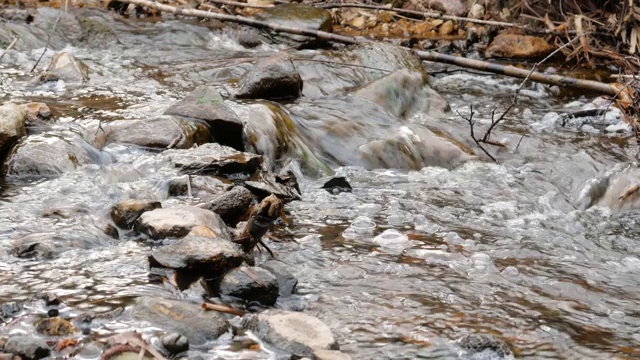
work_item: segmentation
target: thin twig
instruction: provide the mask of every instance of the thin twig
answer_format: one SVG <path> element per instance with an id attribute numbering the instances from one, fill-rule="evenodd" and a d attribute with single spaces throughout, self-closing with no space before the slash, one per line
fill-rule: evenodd
<path id="1" fill-rule="evenodd" d="M 208 3 L 233 6 L 247 8 L 266 9 L 274 7 L 274 5 L 253 5 L 251 4 L 232 1 L 224 0 L 206 0 L 207 4 Z"/>
<path id="2" fill-rule="evenodd" d="M 492 160 L 497 164 L 497 160 L 481 145 L 479 140 L 475 137 L 474 128 L 475 123 L 473 121 L 474 112 L 473 109 L 473 105 L 470 105 L 469 108 L 470 113 L 469 117 L 465 117 L 456 110 L 459 116 L 460 116 L 464 119 L 466 119 L 470 126 L 470 135 L 471 137 L 479 148 Z"/>
<path id="3" fill-rule="evenodd" d="M 36 68 L 48 49 L 50 42 L 59 22 L 60 21 L 62 16 L 62 12 L 60 11 L 57 18 L 55 23 L 54 24 L 53 28 L 49 34 L 47 40 L 45 47 L 43 51 L 31 70 L 32 73 Z"/>
<path id="4" fill-rule="evenodd" d="M 0 60 L 4 57 L 9 50 L 16 44 L 18 40 L 18 36 L 16 36 L 12 42 L 10 44 L 3 52 L 0 56 Z"/>

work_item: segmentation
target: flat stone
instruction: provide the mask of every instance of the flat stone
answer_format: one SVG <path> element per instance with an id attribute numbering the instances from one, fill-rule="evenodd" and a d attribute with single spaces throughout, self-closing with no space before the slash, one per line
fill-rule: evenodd
<path id="1" fill-rule="evenodd" d="M 93 163 L 94 159 L 100 156 L 97 151 L 77 135 L 65 133 L 56 133 L 52 132 L 36 135 L 31 135 L 24 138 L 16 144 L 7 156 L 4 168 L 7 175 L 20 177 L 31 176 L 55 176 L 74 171 L 81 166 Z"/>
<path id="2" fill-rule="evenodd" d="M 146 235 L 153 239 L 174 238 L 178 238 L 186 236 L 194 227 L 201 225 L 206 226 L 215 232 L 219 238 L 228 240 L 231 239 L 229 231 L 220 216 L 211 211 L 193 206 L 183 205 L 172 208 L 156 209 L 145 212 L 139 217 L 134 226 L 137 231 Z"/>
<path id="3" fill-rule="evenodd" d="M 272 173 L 262 173 L 257 181 L 245 181 L 244 185 L 261 199 L 270 195 L 274 195 L 285 203 L 301 199 L 300 189 L 296 178 L 292 173 L 288 174 L 274 176 Z"/>
<path id="4" fill-rule="evenodd" d="M 533 36 L 514 34 L 498 34 L 484 52 L 487 58 L 522 58 L 526 59 L 535 58 L 541 58 L 546 56 L 555 50 L 555 47 L 549 44 L 545 39 Z"/>
<path id="5" fill-rule="evenodd" d="M 263 158 L 259 155 L 241 152 L 229 147 L 213 143 L 209 143 L 187 150 L 167 150 L 162 153 L 169 158 L 172 164 L 186 172 L 193 174 L 206 174 L 227 175 L 240 173 L 251 174 L 255 172 L 262 164 Z"/>
<path id="6" fill-rule="evenodd" d="M 248 302 L 256 301 L 268 306 L 275 304 L 279 293 L 277 278 L 267 270 L 260 268 L 243 266 L 232 270 L 225 275 L 221 280 L 219 288 L 222 295 L 233 296 L 244 300 Z"/>
<path id="7" fill-rule="evenodd" d="M 26 135 L 26 113 L 20 106 L 13 104 L 7 104 L 0 107 L 0 160 L 4 156 L 9 149 L 19 140 Z"/>
<path id="8" fill-rule="evenodd" d="M 302 79 L 291 59 L 287 52 L 283 52 L 268 58 L 264 59 L 258 61 L 255 66 L 244 75 L 240 82 L 238 91 L 235 96 L 240 99 L 271 99 L 275 100 L 279 99 L 296 98 L 302 94 L 303 83 Z"/>
<path id="9" fill-rule="evenodd" d="M 164 330 L 178 333 L 186 337 L 191 345 L 201 345 L 208 341 L 214 340 L 224 333 L 228 330 L 228 323 L 224 315 L 215 311 L 206 311 L 202 309 L 200 305 L 179 301 L 164 299 L 156 297 L 141 297 L 137 299 L 133 312 L 133 317 L 137 319 L 146 321 Z"/>
<path id="10" fill-rule="evenodd" d="M 252 193 L 246 188 L 241 186 L 237 186 L 229 191 L 220 195 L 203 205 L 203 208 L 207 209 L 216 213 L 222 218 L 227 225 L 233 226 L 238 222 L 239 218 L 247 212 L 254 199 Z"/>
<path id="11" fill-rule="evenodd" d="M 103 123 L 101 126 L 104 131 L 105 136 L 103 145 L 114 143 L 118 143 L 127 144 L 150 148 L 160 148 L 165 149 L 170 148 L 183 149 L 187 149 L 197 145 L 206 143 L 210 141 L 211 137 L 208 126 L 201 122 L 188 120 L 177 117 L 164 115 L 156 118 L 141 120 L 117 120 Z M 96 128 L 89 133 L 100 134 L 100 130 Z"/>
<path id="12" fill-rule="evenodd" d="M 278 282 L 279 296 L 284 297 L 290 296 L 294 292 L 296 287 L 298 283 L 298 279 L 294 275 L 289 272 L 285 263 L 277 260 L 270 260 L 260 265 L 260 267 L 265 269 L 275 276 Z"/>
<path id="13" fill-rule="evenodd" d="M 214 177 L 193 175 L 190 176 L 190 184 L 186 174 L 181 176 L 170 179 L 168 185 L 168 192 L 170 196 L 181 196 L 188 195 L 189 191 L 189 184 L 191 188 L 191 195 L 195 197 L 205 197 L 209 195 L 217 195 L 225 192 L 233 187 L 234 185 Z"/>
<path id="14" fill-rule="evenodd" d="M 300 356 L 313 356 L 313 352 L 317 350 L 339 350 L 338 345 L 333 336 L 328 326 L 318 319 L 310 315 L 298 312 L 278 310 L 267 310 L 249 319 L 247 324 L 247 328 L 252 331 L 256 336 L 283 351 Z"/>
<path id="15" fill-rule="evenodd" d="M 39 338 L 26 335 L 11 336 L 5 344 L 4 351 L 12 353 L 20 356 L 24 359 L 40 359 L 49 356 L 50 351 L 45 341 Z"/>
<path id="16" fill-rule="evenodd" d="M 115 224 L 121 228 L 130 229 L 132 228 L 136 220 L 145 212 L 153 210 L 161 207 L 161 203 L 157 201 L 139 200 L 132 199 L 130 200 L 126 200 L 116 203 L 111 209 L 111 217 Z"/>
<path id="17" fill-rule="evenodd" d="M 194 282 L 201 277 L 214 279 L 222 276 L 228 271 L 240 265 L 244 259 L 244 254 L 238 245 L 224 239 L 190 235 L 173 244 L 167 245 L 154 250 L 148 259 L 151 268 L 168 268 L 176 271 L 176 283 L 181 290 L 187 288 Z"/>
<path id="18" fill-rule="evenodd" d="M 165 112 L 165 114 L 185 117 L 204 121 L 210 128 L 214 141 L 222 145 L 229 146 L 240 151 L 244 151 L 244 146 L 242 142 L 243 124 L 232 109 L 228 106 L 224 104 L 224 100 L 217 89 L 211 86 L 203 85 L 199 86 L 183 99 L 170 106 Z"/>

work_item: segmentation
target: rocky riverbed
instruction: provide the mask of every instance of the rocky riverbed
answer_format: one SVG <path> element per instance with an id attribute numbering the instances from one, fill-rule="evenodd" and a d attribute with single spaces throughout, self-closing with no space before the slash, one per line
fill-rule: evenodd
<path id="1" fill-rule="evenodd" d="M 509 120 L 492 134 L 494 163 L 469 138 L 468 105 L 474 104 L 477 132 L 490 125 L 493 106 L 506 106 L 520 81 L 484 75 L 445 71 L 441 65 L 421 62 L 406 50 L 383 42 L 349 46 L 322 44 L 300 36 L 277 36 L 253 29 L 169 16 L 145 19 L 125 18 L 98 8 L 73 9 L 67 13 L 42 7 L 27 17 L 16 13 L 0 24 L 0 42 L 5 48 L 17 34 L 19 41 L 1 60 L 0 152 L 3 160 L 0 187 L 0 359 L 75 358 L 88 359 L 165 358 L 212 359 L 379 359 L 630 358 L 637 356 L 640 255 L 636 246 L 638 185 L 633 132 L 607 100 L 592 94 L 567 94 L 535 83 L 525 86 Z M 332 18 L 326 11 L 299 6 L 295 8 L 255 16 L 274 22 L 291 22 L 322 30 Z M 53 36 L 35 72 L 30 70 L 43 52 L 50 32 Z"/>

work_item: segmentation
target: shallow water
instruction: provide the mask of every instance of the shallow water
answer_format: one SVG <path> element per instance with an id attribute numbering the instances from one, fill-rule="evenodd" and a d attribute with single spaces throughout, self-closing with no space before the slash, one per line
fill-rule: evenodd
<path id="1" fill-rule="evenodd" d="M 619 213 L 601 207 L 583 208 L 581 194 L 588 181 L 631 159 L 635 150 L 631 134 L 601 131 L 606 125 L 588 125 L 598 133 L 573 126 L 535 127 L 548 112 L 580 107 L 594 99 L 593 95 L 559 99 L 546 86 L 526 86 L 505 127 L 493 137 L 509 145 L 497 153 L 498 163 L 474 161 L 452 170 L 429 166 L 418 171 L 370 170 L 352 166 L 334 167 L 336 174 L 347 176 L 354 192 L 333 195 L 320 188 L 325 179 L 301 178 L 303 200 L 286 206 L 291 227 L 277 229 L 273 248 L 299 278 L 298 295 L 278 305 L 287 308 L 300 308 L 326 322 L 335 333 L 342 351 L 357 359 L 454 359 L 462 356 L 453 341 L 470 332 L 487 332 L 502 336 L 514 346 L 519 357 L 534 359 L 607 359 L 640 357 L 640 252 L 636 211 Z M 150 246 L 135 241 L 111 239 L 102 232 L 112 203 L 129 198 L 161 198 L 165 207 L 185 200 L 167 197 L 167 181 L 179 173 L 154 153 L 130 146 L 111 144 L 100 150 L 100 162 L 52 179 L 5 179 L 0 185 L 0 301 L 28 302 L 34 296 L 50 290 L 63 297 L 68 306 L 62 312 L 71 315 L 87 310 L 99 315 L 93 329 L 101 336 L 132 327 L 148 330 L 146 325 L 112 313 L 142 295 L 177 297 L 176 293 L 148 281 L 146 256 Z M 112 28 L 118 40 L 98 49 L 88 44 L 65 45 L 63 29 L 58 31 L 38 68 L 43 68 L 54 53 L 64 48 L 92 68 L 91 81 L 83 85 L 56 83 L 35 87 L 28 86 L 29 71 L 44 48 L 42 41 L 20 42 L 0 63 L 2 100 L 44 101 L 50 105 L 57 120 L 53 128 L 82 130 L 100 121 L 152 117 L 202 83 L 230 90 L 253 58 L 266 55 L 284 46 L 264 45 L 248 51 L 233 41 L 233 29 L 210 29 L 195 22 L 114 19 L 112 15 L 94 11 L 91 16 Z M 488 126 L 493 105 L 506 106 L 520 81 L 499 77 L 457 73 L 432 78 L 433 86 L 451 102 L 453 112 L 436 122 L 426 114 L 414 114 L 410 121 L 466 137 L 469 125 L 455 111 L 465 114 L 469 103 L 476 105 L 478 129 Z M 269 358 L 269 352 L 252 350 L 227 335 L 209 348 L 191 351 L 210 358 Z M 18 259 L 8 254 L 16 243 L 39 237 L 47 238 L 60 254 L 49 260 Z M 343 87 L 361 83 L 365 78 L 359 70 L 337 69 L 328 84 Z M 317 112 L 315 119 L 326 118 L 322 107 L 303 106 L 302 114 Z M 51 28 L 55 15 L 44 9 L 42 29 Z M 15 324 L 3 328 L 11 333 L 30 329 L 31 324 Z M 317 100 L 340 110 L 340 100 Z M 307 49 L 297 54 L 302 58 L 314 53 Z M 523 132 L 529 133 L 515 150 Z"/>

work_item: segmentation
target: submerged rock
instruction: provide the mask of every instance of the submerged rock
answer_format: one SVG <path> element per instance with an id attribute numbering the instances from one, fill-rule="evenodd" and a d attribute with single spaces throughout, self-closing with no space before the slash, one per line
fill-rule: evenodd
<path id="1" fill-rule="evenodd" d="M 333 194 L 344 192 L 352 192 L 352 187 L 348 182 L 345 177 L 334 177 L 329 180 L 323 184 L 322 188 Z"/>
<path id="2" fill-rule="evenodd" d="M 397 130 L 397 135 L 380 140 L 371 141 L 359 147 L 358 152 L 366 169 L 386 168 L 392 168 L 410 170 L 418 170 L 426 166 L 436 166 L 450 169 L 458 166 L 467 161 L 476 159 L 469 150 L 454 143 L 448 139 L 437 135 L 428 129 L 418 125 L 404 126 Z"/>
<path id="3" fill-rule="evenodd" d="M 218 214 L 224 221 L 227 225 L 234 226 L 239 221 L 240 217 L 246 213 L 254 199 L 252 193 L 246 188 L 241 186 L 237 186 L 227 192 L 222 194 L 203 205 L 203 207 Z"/>
<path id="4" fill-rule="evenodd" d="M 4 351 L 21 356 L 24 359 L 34 360 L 44 358 L 49 356 L 50 352 L 49 348 L 44 340 L 26 335 L 17 335 L 9 338 L 4 347 Z"/>
<path id="5" fill-rule="evenodd" d="M 0 162 L 8 150 L 19 140 L 26 135 L 26 114 L 23 108 L 14 104 L 7 104 L 0 107 Z"/>
<path id="6" fill-rule="evenodd" d="M 222 145 L 229 146 L 240 151 L 244 151 L 244 146 L 242 141 L 243 125 L 233 110 L 228 106 L 224 104 L 224 100 L 215 87 L 202 85 L 199 86 L 183 99 L 169 107 L 165 112 L 165 114 L 185 117 L 204 121 L 209 127 L 214 141 Z"/>
<path id="7" fill-rule="evenodd" d="M 304 4 L 294 3 L 289 3 L 285 4 L 279 4 L 273 7 L 263 10 L 265 11 L 254 16 L 259 20 L 279 25 L 319 31 L 332 32 L 333 26 L 331 11 L 326 10 Z M 288 34 L 284 34 L 280 36 L 297 41 L 303 42 L 313 39 L 307 36 Z"/>
<path id="8" fill-rule="evenodd" d="M 360 89 L 352 93 L 352 95 L 366 98 L 370 100 L 383 108 L 393 116 L 401 118 L 405 118 L 417 112 L 427 114 L 433 118 L 441 116 L 451 108 L 448 101 L 429 86 L 426 75 L 420 71 L 410 71 L 406 69 L 402 69 L 392 73 L 367 85 Z"/>
<path id="9" fill-rule="evenodd" d="M 168 150 L 162 153 L 177 167 L 180 168 L 185 172 L 193 174 L 210 174 L 227 175 L 241 173 L 250 174 L 255 172 L 262 164 L 263 159 L 260 155 L 236 151 L 232 148 L 216 144 L 209 143 L 187 150 Z"/>
<path id="10" fill-rule="evenodd" d="M 44 133 L 44 134 L 28 136 L 17 143 L 7 157 L 5 168 L 6 174 L 12 176 L 51 176 L 58 175 L 76 170 L 78 167 L 93 163 L 93 159 L 99 156 L 96 150 L 83 140 L 79 136 L 55 133 Z"/>
<path id="11" fill-rule="evenodd" d="M 153 210 L 162 207 L 159 201 L 136 200 L 126 200 L 116 203 L 111 209 L 111 218 L 117 226 L 127 229 L 131 229 L 138 218 L 145 212 Z"/>
<path id="12" fill-rule="evenodd" d="M 240 99 L 273 99 L 273 100 L 299 97 L 302 94 L 303 82 L 290 57 L 287 53 L 283 52 L 268 58 L 264 59 L 258 61 L 253 69 L 247 72 L 241 80 L 239 85 L 239 89 L 235 96 Z"/>
<path id="13" fill-rule="evenodd" d="M 259 266 L 267 270 L 271 273 L 276 277 L 278 282 L 279 296 L 282 297 L 286 297 L 292 295 L 298 283 L 298 279 L 287 270 L 286 264 L 280 261 L 276 260 L 271 260 L 264 263 Z"/>
<path id="14" fill-rule="evenodd" d="M 89 69 L 85 64 L 78 60 L 72 55 L 66 52 L 55 54 L 51 61 L 43 74 L 39 78 L 42 82 L 62 80 L 68 82 L 81 82 L 89 79 Z"/>
<path id="15" fill-rule="evenodd" d="M 489 334 L 471 334 L 462 338 L 458 341 L 458 345 L 463 349 L 472 354 L 484 352 L 493 353 L 502 358 L 513 355 L 509 345 L 501 339 Z M 494 358 L 490 355 L 487 355 L 487 358 Z"/>
<path id="16" fill-rule="evenodd" d="M 248 302 L 255 301 L 268 306 L 274 305 L 279 295 L 278 281 L 276 277 L 266 269 L 254 267 L 241 266 L 228 272 L 222 279 L 219 286 L 220 294 L 239 298 Z"/>
<path id="17" fill-rule="evenodd" d="M 178 333 L 173 333 L 165 335 L 161 338 L 161 342 L 164 348 L 172 355 L 178 354 L 188 350 L 189 348 L 189 344 L 188 339 L 184 336 Z"/>
<path id="18" fill-rule="evenodd" d="M 278 310 L 267 310 L 252 317 L 247 324 L 247 328 L 252 331 L 255 335 L 279 349 L 288 353 L 300 356 L 312 356 L 314 351 L 319 350 L 339 350 L 338 345 L 333 336 L 328 326 L 318 319 L 312 316 L 303 313 Z"/>
<path id="19" fill-rule="evenodd" d="M 485 56 L 489 58 L 493 57 L 510 58 L 541 58 L 546 56 L 555 50 L 555 47 L 549 44 L 545 39 L 533 36 L 514 34 L 498 34 L 485 51 Z"/>
<path id="20" fill-rule="evenodd" d="M 181 301 L 177 301 L 153 297 L 141 297 L 137 299 L 133 312 L 133 317 L 137 319 L 146 321 L 162 329 L 169 331 L 178 333 L 186 337 L 191 345 L 201 345 L 208 341 L 214 340 L 227 331 L 228 327 L 227 321 L 224 315 L 215 311 L 205 311 L 198 305 Z"/>
<path id="21" fill-rule="evenodd" d="M 161 116 L 157 118 L 145 120 L 119 120 L 103 123 L 100 128 L 89 132 L 92 134 L 98 134 L 98 138 L 104 136 L 104 145 L 115 143 L 129 144 L 143 147 L 156 148 L 168 148 L 187 149 L 197 145 L 209 142 L 211 137 L 209 130 L 206 125 L 200 122 L 187 120 L 171 116 Z"/>
<path id="22" fill-rule="evenodd" d="M 145 234 L 153 239 L 174 238 L 179 238 L 188 234 L 194 227 L 203 225 L 211 229 L 216 233 L 219 238 L 229 240 L 230 236 L 227 227 L 220 216 L 208 210 L 192 206 L 183 205 L 172 208 L 158 209 L 145 212 L 136 220 L 135 229 L 139 232 Z"/>

